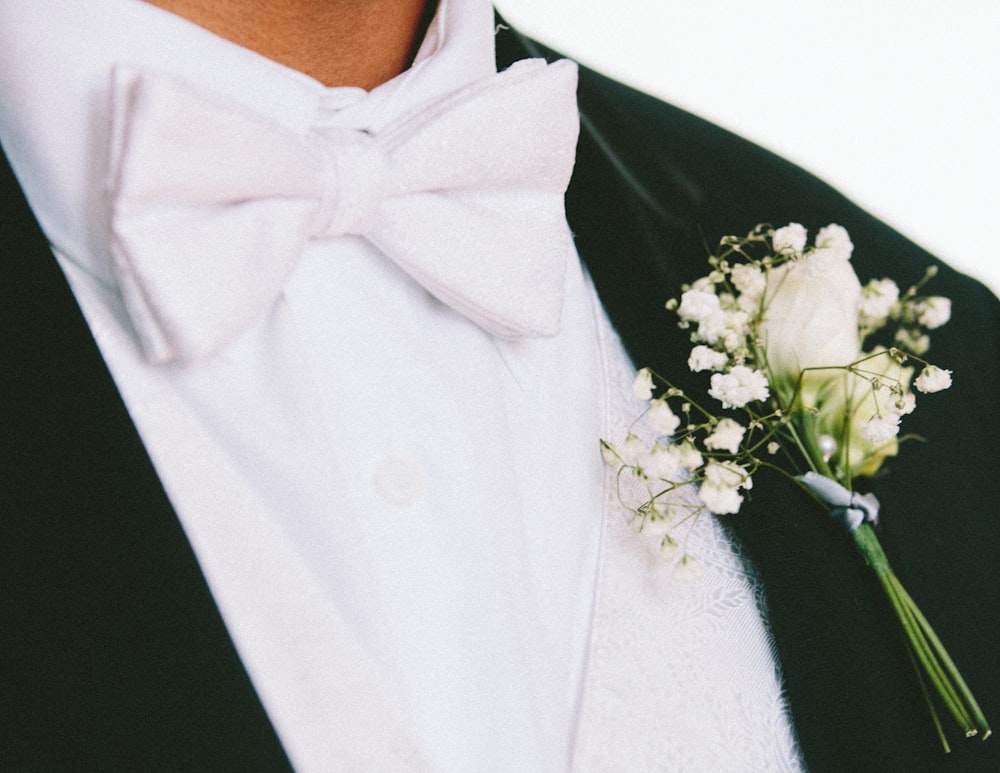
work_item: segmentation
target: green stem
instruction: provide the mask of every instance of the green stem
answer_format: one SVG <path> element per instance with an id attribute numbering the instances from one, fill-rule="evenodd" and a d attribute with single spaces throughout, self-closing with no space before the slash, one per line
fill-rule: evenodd
<path id="1" fill-rule="evenodd" d="M 914 613 L 912 602 L 907 603 L 907 597 L 901 592 L 901 586 L 895 576 L 890 574 L 884 579 L 883 584 L 893 601 L 908 638 L 910 647 L 931 683 L 956 721 L 968 734 L 972 726 L 972 719 L 958 691 L 941 664 L 940 650 L 935 648 L 932 642 L 927 639 Z"/>
<path id="2" fill-rule="evenodd" d="M 944 730 L 939 714 L 935 707 L 927 686 L 926 682 L 911 648 L 907 648 L 907 653 L 916 674 L 922 695 L 930 711 L 933 722 L 941 744 L 946 754 L 950 753 L 951 749 L 946 736 Z"/>
<path id="3" fill-rule="evenodd" d="M 987 721 L 965 682 L 933 629 L 895 575 L 871 525 L 864 523 L 852 533 L 861 553 L 880 581 L 901 623 L 915 665 L 921 669 L 949 711 L 968 736 L 982 733 L 984 741 L 991 732 Z M 931 704 L 932 715 L 936 716 Z"/>
<path id="4" fill-rule="evenodd" d="M 986 736 L 991 732 L 985 717 L 967 684 L 955 665 L 936 633 L 897 578 L 893 576 L 893 580 L 897 587 L 897 591 L 907 604 L 911 612 L 921 629 L 923 634 L 933 647 L 942 667 L 959 693 L 970 716 L 972 725 L 977 732 L 983 732 Z"/>

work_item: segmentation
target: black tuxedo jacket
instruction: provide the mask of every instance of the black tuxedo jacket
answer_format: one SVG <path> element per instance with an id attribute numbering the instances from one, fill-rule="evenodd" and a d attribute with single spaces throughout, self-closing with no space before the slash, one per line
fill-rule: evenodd
<path id="1" fill-rule="evenodd" d="M 227 634 L 187 541 L 45 239 L 6 166 L 0 172 L 0 350 L 2 357 L 0 508 L 0 770 L 284 770 L 289 764 Z M 919 279 L 934 259 L 795 166 L 696 118 L 583 69 L 578 87 L 583 129 L 566 207 L 578 248 L 634 361 L 686 380 L 689 343 L 663 310 L 663 301 L 705 270 L 706 245 L 761 223 L 801 222 L 813 230 L 834 221 L 850 230 L 859 278 L 890 276 L 902 284 Z M 955 751 L 943 754 L 888 605 L 846 534 L 792 485 L 760 476 L 744 511 L 725 520 L 765 580 L 769 618 L 782 662 L 795 728 L 812 771 L 1000 771 L 1000 742 L 959 739 L 945 721 Z M 928 442 L 909 444 L 873 487 L 884 504 L 881 535 L 898 573 L 946 642 L 989 716 L 1000 722 L 1000 645 L 998 613 L 1000 550 L 997 393 L 1000 380 L 1000 308 L 992 293 L 944 267 L 932 288 L 954 300 L 953 320 L 934 335 L 933 358 L 956 373 L 953 390 L 923 401 L 907 424 Z M 501 67 L 539 51 L 512 31 L 500 30 L 497 59 Z"/>

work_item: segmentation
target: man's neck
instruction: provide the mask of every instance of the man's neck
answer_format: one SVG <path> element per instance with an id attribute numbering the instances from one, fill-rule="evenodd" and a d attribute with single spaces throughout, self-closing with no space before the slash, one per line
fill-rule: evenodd
<path id="1" fill-rule="evenodd" d="M 436 0 L 145 0 L 152 4 L 186 18 L 216 34 L 275 61 L 300 71 L 329 86 L 357 86 L 370 89 L 396 76 L 410 65 L 436 7 Z"/>

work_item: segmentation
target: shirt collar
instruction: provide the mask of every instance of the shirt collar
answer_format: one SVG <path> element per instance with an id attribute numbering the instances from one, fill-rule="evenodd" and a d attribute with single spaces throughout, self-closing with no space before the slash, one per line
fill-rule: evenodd
<path id="1" fill-rule="evenodd" d="M 47 0 L 5 0 L 0 13 L 0 140 L 53 247 L 104 283 L 113 283 L 108 256 L 104 183 L 108 141 L 107 103 L 111 69 L 118 63 L 179 77 L 226 98 L 236 100 L 300 131 L 316 123 L 375 129 L 401 113 L 495 71 L 493 52 L 493 10 L 488 0 L 442 0 L 410 69 L 370 92 L 354 87 L 328 88 L 309 77 L 227 41 L 186 20 L 140 0 Z"/>

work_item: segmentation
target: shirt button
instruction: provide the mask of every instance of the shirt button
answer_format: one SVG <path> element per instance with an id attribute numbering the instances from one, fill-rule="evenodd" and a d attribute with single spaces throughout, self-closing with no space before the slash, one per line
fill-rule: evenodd
<path id="1" fill-rule="evenodd" d="M 391 504 L 401 506 L 411 504 L 420 497 L 423 486 L 422 474 L 416 464 L 410 460 L 400 457 L 389 457 L 382 461 L 376 469 L 374 478 L 375 488 L 382 499 Z"/>

